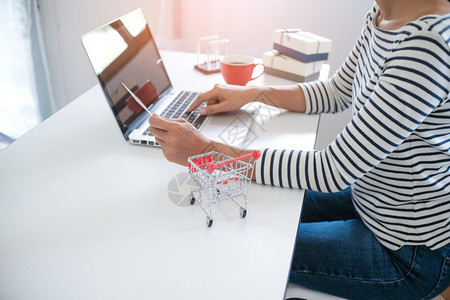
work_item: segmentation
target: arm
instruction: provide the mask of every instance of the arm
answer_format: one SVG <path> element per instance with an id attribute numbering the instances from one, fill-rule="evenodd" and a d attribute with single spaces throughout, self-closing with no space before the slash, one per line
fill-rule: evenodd
<path id="1" fill-rule="evenodd" d="M 305 112 L 305 98 L 302 89 L 297 85 L 269 87 L 255 87 L 224 85 L 217 84 L 213 89 L 199 96 L 197 100 L 192 104 L 188 111 L 189 112 L 198 107 L 201 103 L 206 102 L 207 106 L 202 109 L 201 113 L 205 115 L 209 115 L 217 113 L 236 110 L 248 103 L 253 102 L 259 102 L 291 111 L 300 112 Z"/>

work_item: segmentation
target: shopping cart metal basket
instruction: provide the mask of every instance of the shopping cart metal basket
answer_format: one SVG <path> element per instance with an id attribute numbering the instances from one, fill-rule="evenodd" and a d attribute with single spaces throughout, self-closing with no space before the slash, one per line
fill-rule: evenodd
<path id="1" fill-rule="evenodd" d="M 235 158 L 214 151 L 188 158 L 188 166 L 190 175 L 197 183 L 200 187 L 191 189 L 191 203 L 192 205 L 197 201 L 206 214 L 206 223 L 209 228 L 213 225 L 213 219 L 211 205 L 226 200 L 231 200 L 239 206 L 241 218 L 245 218 L 247 214 L 247 201 L 246 194 L 250 185 L 254 169 L 252 161 L 260 158 L 260 151 L 256 150 L 251 153 Z M 247 158 L 251 158 L 249 162 L 242 161 Z"/>

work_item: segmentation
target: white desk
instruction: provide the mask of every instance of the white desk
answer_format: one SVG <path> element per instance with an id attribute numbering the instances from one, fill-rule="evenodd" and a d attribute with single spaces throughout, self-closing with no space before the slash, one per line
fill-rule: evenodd
<path id="1" fill-rule="evenodd" d="M 214 206 L 214 224 L 212 228 L 206 228 L 204 212 L 197 206 L 183 208 L 175 205 L 168 199 L 166 187 L 173 176 L 188 170 L 165 160 L 160 149 L 131 145 L 124 141 L 99 86 L 95 86 L 4 150 L 0 151 L 0 299 L 66 299 L 271 299 L 282 299 L 285 291 L 303 195 L 302 191 L 252 185 L 248 194 L 248 216 L 242 220 L 235 205 L 224 203 Z M 283 118 L 275 117 L 268 119 L 253 146 L 263 145 L 313 148 L 318 117 L 284 112 Z M 223 82 L 220 75 L 205 76 L 192 69 L 196 56 L 182 53 L 163 53 L 166 64 L 175 85 L 183 88 L 208 89 L 216 82 Z M 267 75 L 257 83 L 279 84 L 287 82 Z M 279 121 L 286 125 L 286 135 L 275 132 L 272 127 Z M 94 132 L 103 132 L 103 136 L 94 135 Z"/>

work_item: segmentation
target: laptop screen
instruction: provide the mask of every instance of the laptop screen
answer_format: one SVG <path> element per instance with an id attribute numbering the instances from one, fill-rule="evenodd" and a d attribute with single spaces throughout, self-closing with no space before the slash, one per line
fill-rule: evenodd
<path id="1" fill-rule="evenodd" d="M 117 20 L 87 34 L 82 37 L 82 42 L 108 101 L 124 136 L 128 136 L 129 131 L 133 129 L 136 122 L 140 122 L 146 117 L 141 114 L 144 110 L 133 100 L 122 85 L 122 82 L 139 97 L 146 106 L 150 107 L 164 94 L 171 88 L 171 83 L 166 71 L 142 10 L 138 9 L 131 12 Z"/>

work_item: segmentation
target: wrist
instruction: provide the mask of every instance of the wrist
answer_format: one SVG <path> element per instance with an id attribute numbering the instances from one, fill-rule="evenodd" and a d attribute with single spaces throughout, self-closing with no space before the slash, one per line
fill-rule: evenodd
<path id="1" fill-rule="evenodd" d="M 280 91 L 278 87 L 265 86 L 263 87 L 257 88 L 253 91 L 254 95 L 253 97 L 254 101 L 276 107 L 280 107 L 279 98 Z"/>
<path id="2" fill-rule="evenodd" d="M 268 88 L 264 87 L 260 87 L 252 86 L 251 87 L 247 87 L 246 94 L 246 96 L 244 97 L 246 104 L 253 102 L 257 102 L 264 103 L 264 98 L 265 90 Z"/>

